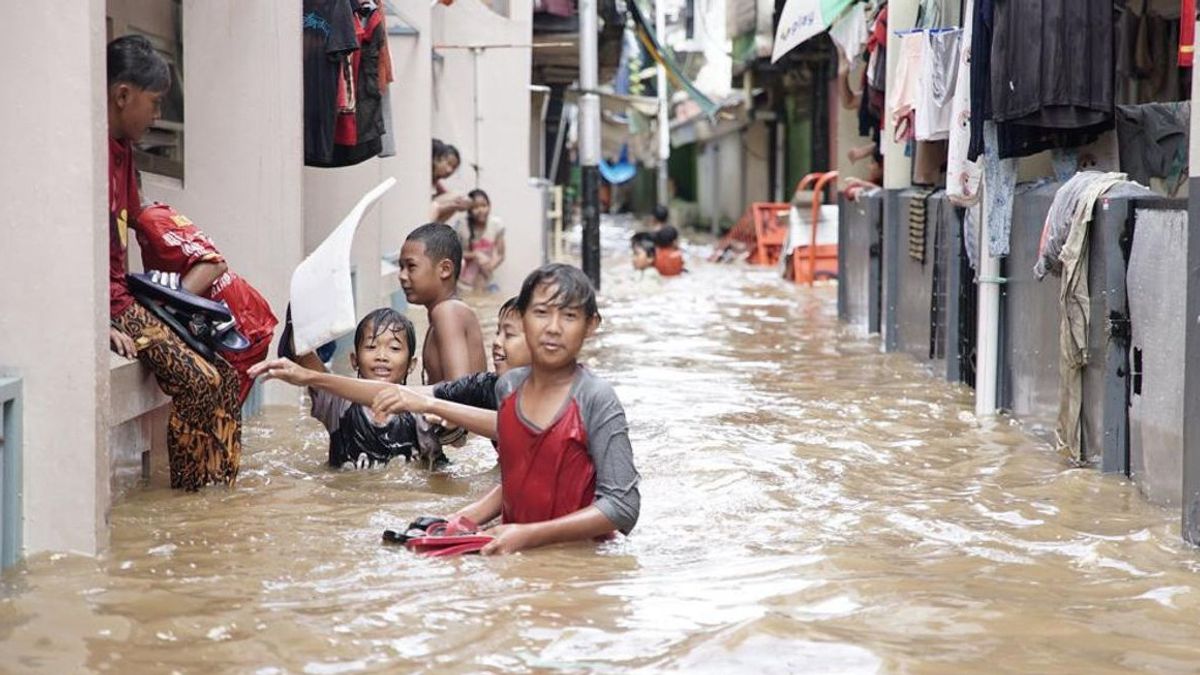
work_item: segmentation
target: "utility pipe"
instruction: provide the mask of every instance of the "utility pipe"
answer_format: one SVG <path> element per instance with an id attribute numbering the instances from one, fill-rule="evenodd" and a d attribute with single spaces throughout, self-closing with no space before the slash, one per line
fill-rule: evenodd
<path id="1" fill-rule="evenodd" d="M 657 202 L 665 207 L 670 202 L 669 187 L 670 129 L 669 122 L 669 95 L 666 71 L 662 64 L 658 63 L 656 67 L 656 76 L 658 99 L 658 143 Z M 666 25 L 666 0 L 655 0 L 655 32 L 661 44 L 666 47 L 665 35 Z"/>
<path id="2" fill-rule="evenodd" d="M 997 408 L 998 361 L 999 354 L 999 295 L 1001 282 L 999 259 L 991 254 L 986 236 L 988 215 L 982 204 L 986 204 L 987 188 L 985 184 L 981 198 L 980 217 L 978 296 L 976 384 L 976 417 L 981 418 L 993 416 Z"/>
<path id="3" fill-rule="evenodd" d="M 600 214 L 599 192 L 600 126 L 600 102 L 596 92 L 598 88 L 598 31 L 597 0 L 579 0 L 578 6 L 580 27 L 579 32 L 580 67 L 579 82 L 582 93 L 579 100 L 580 128 L 579 138 L 582 192 L 582 268 L 598 292 L 601 286 L 600 267 L 600 240 L 599 236 Z"/>

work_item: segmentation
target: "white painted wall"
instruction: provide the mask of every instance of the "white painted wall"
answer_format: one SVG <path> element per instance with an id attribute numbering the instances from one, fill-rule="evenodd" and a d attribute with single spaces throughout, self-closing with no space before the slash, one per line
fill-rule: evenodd
<path id="1" fill-rule="evenodd" d="M 239 2 L 235 0 L 183 0 L 185 108 L 185 182 L 151 175 L 144 176 L 144 195 L 172 204 L 212 236 L 234 270 L 249 280 L 266 297 L 282 321 L 292 270 L 303 257 L 301 174 L 303 164 L 301 24 L 298 7 L 284 2 Z M 296 401 L 296 388 L 270 382 L 266 392 L 266 403 Z M 131 265 L 141 260 L 135 250 L 131 250 Z"/>
<path id="2" fill-rule="evenodd" d="M 27 553 L 53 549 L 92 554 L 106 545 L 109 486 L 108 412 L 109 408 L 107 158 L 105 79 L 105 17 L 103 0 L 76 0 L 69 4 L 18 2 L 0 2 L 0 25 L 37 28 L 7 31 L 8 62 L 0 70 L 0 89 L 10 93 L 0 111 L 0 157 L 7 158 L 0 167 L 0 371 L 24 379 L 24 542 Z"/>
<path id="3" fill-rule="evenodd" d="M 475 110 L 473 93 L 476 80 L 470 49 L 439 49 L 442 60 L 433 64 L 433 135 L 458 147 L 464 162 L 458 173 L 446 182 L 448 189 L 465 192 L 478 186 L 491 196 L 494 214 L 504 221 L 506 229 L 507 258 L 497 275 L 503 293 L 514 294 L 527 273 L 541 264 L 543 253 L 543 214 L 541 192 L 529 185 L 531 97 L 529 93 L 531 66 L 530 48 L 487 48 L 478 55 L 479 120 L 479 147 L 475 143 Z M 494 13 L 478 0 L 460 0 L 449 7 L 437 6 L 434 10 L 434 45 L 529 45 L 532 39 L 532 10 L 530 0 L 513 0 L 510 5 L 511 20 Z M 478 175 L 471 165 L 478 162 Z"/>

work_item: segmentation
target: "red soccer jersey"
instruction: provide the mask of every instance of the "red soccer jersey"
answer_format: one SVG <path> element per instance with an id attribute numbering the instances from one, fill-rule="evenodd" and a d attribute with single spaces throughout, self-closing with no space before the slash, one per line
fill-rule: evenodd
<path id="1" fill-rule="evenodd" d="M 223 262 L 224 259 L 209 237 L 187 218 L 168 205 L 154 204 L 141 211 L 137 220 L 136 233 L 145 269 L 174 272 L 183 276 L 196 264 L 202 262 Z M 253 345 L 243 352 L 222 352 L 222 356 L 239 371 L 241 378 L 241 395 L 244 400 L 253 381 L 245 375 L 251 365 L 260 361 L 266 356 L 274 329 L 278 322 L 267 301 L 242 277 L 227 271 L 214 282 L 207 296 L 216 301 L 224 301 L 235 318 L 238 328 Z"/>
<path id="2" fill-rule="evenodd" d="M 140 209 L 140 203 L 131 146 L 128 140 L 119 140 L 109 137 L 109 183 L 110 295 L 110 315 L 115 318 L 135 302 L 125 281 L 129 222 L 135 222 Z"/>
<path id="3" fill-rule="evenodd" d="M 497 422 L 500 438 L 499 442 L 503 500 L 502 520 L 506 523 L 532 523 L 552 520 L 573 513 L 590 505 L 595 501 L 595 469 L 588 452 L 588 438 L 576 401 L 571 397 L 564 412 L 545 429 L 538 431 L 522 419 L 517 410 L 519 393 L 506 398 L 501 404 Z"/>

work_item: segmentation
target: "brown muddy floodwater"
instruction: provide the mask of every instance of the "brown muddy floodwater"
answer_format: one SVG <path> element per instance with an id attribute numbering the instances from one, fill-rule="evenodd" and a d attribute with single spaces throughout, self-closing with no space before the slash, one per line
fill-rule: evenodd
<path id="1" fill-rule="evenodd" d="M 249 673 L 643 671 L 714 672 L 1175 672 L 1200 670 L 1200 555 L 1178 543 L 1176 513 L 1146 504 L 1131 484 L 1087 469 L 1069 469 L 1044 445 L 1005 420 L 982 428 L 973 420 L 971 392 L 932 379 L 907 356 L 882 354 L 878 340 L 854 334 L 836 321 L 835 288 L 799 289 L 764 271 L 692 263 L 692 275 L 656 286 L 636 283 L 622 259 L 607 268 L 602 331 L 587 350 L 587 364 L 614 384 L 627 410 L 640 474 L 643 512 L 632 537 L 614 542 L 563 546 L 500 559 L 421 559 L 379 543 L 381 529 L 426 513 L 447 513 L 486 491 L 497 478 L 491 446 L 477 440 L 452 454 L 454 466 L 441 476 L 399 463 L 378 471 L 347 473 L 327 469 L 325 433 L 298 408 L 273 409 L 246 428 L 247 451 L 238 487 L 185 495 L 158 488 L 135 490 L 112 510 L 112 549 L 99 559 L 39 555 L 4 577 L 0 607 L 0 668 L 5 672 L 242 672 Z"/>

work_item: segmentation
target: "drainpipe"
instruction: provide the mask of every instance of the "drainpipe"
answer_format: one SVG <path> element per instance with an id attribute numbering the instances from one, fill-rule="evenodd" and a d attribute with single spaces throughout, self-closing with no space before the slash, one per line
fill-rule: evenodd
<path id="1" fill-rule="evenodd" d="M 670 201 L 669 186 L 670 129 L 669 122 L 669 95 L 667 78 L 665 69 L 660 62 L 656 68 L 656 78 L 658 97 L 658 151 L 657 190 L 657 203 L 666 207 Z M 655 33 L 665 48 L 666 15 L 665 0 L 655 0 Z"/>
<path id="2" fill-rule="evenodd" d="M 1182 533 L 1184 540 L 1194 545 L 1200 545 L 1200 231 L 1194 226 L 1200 216 L 1200 163 L 1195 158 L 1200 157 L 1200 116 L 1192 116 L 1191 121 L 1190 148 L 1191 164 L 1189 168 L 1189 228 L 1186 259 L 1187 279 L 1186 284 L 1184 346 L 1183 428 Z M 1194 110 L 1200 102 L 1200 79 L 1193 78 L 1191 101 Z M 1184 20 L 1193 21 L 1196 17 L 1186 16 Z"/>
<path id="3" fill-rule="evenodd" d="M 598 166 L 600 157 L 600 109 L 597 91 L 598 75 L 598 33 L 597 0 L 579 0 L 578 7 L 580 22 L 579 36 L 580 66 L 579 78 L 581 93 L 579 105 L 580 117 L 580 132 L 579 136 L 582 194 L 582 268 L 596 290 L 600 291 L 600 240 L 599 236 L 600 216 L 599 184 L 600 178 Z"/>
<path id="4" fill-rule="evenodd" d="M 473 134 L 474 160 L 475 188 L 481 188 L 480 176 L 482 164 L 480 142 L 480 129 L 483 118 L 481 112 L 480 102 L 481 98 L 480 92 L 479 59 L 484 50 L 480 47 L 472 47 L 470 51 L 472 55 L 473 93 Z"/>
<path id="5" fill-rule="evenodd" d="M 976 417 L 981 418 L 993 416 L 997 409 L 998 360 L 999 356 L 999 306 L 1001 277 L 999 259 L 991 254 L 986 234 L 989 215 L 985 209 L 987 186 L 984 186 L 979 207 L 980 217 L 978 296 L 976 386 Z"/>

